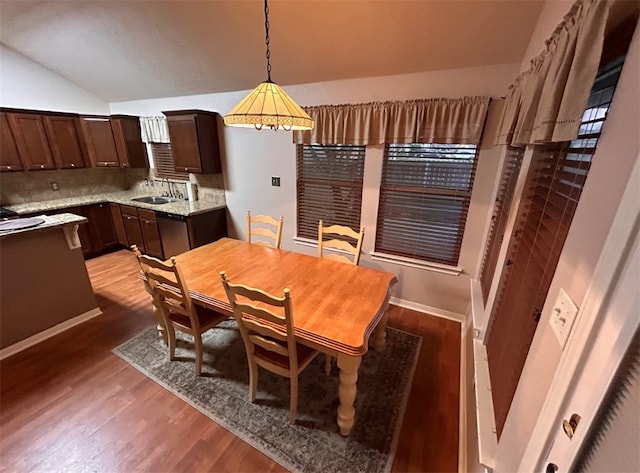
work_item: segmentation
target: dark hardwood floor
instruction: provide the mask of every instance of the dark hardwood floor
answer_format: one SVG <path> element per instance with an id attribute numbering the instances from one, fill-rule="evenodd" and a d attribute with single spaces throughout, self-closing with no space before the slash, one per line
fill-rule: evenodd
<path id="1" fill-rule="evenodd" d="M 102 315 L 0 362 L 0 470 L 13 472 L 62 471 L 129 472 L 133 471 L 162 472 L 214 471 L 219 472 L 265 472 L 286 470 L 130 366 L 110 350 L 154 322 L 149 299 L 137 277 L 138 267 L 133 254 L 126 249 L 86 261 Z M 423 336 L 422 347 L 399 439 L 393 472 L 457 472 L 458 451 L 460 328 L 458 323 L 392 306 L 389 325 Z"/>

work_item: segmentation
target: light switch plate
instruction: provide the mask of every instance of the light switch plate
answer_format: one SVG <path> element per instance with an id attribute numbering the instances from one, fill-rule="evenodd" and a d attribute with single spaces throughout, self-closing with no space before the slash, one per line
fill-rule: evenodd
<path id="1" fill-rule="evenodd" d="M 276 186 L 279 187 L 280 185 L 280 177 L 278 176 L 271 176 L 272 186 Z"/>
<path id="2" fill-rule="evenodd" d="M 549 322 L 559 342 L 562 349 L 564 349 L 568 336 L 571 330 L 578 312 L 578 308 L 563 288 L 560 288 L 559 294 L 553 308 Z"/>

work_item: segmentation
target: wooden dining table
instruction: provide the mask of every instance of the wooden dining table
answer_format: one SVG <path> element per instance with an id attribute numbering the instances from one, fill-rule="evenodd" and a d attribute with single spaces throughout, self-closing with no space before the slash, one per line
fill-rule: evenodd
<path id="1" fill-rule="evenodd" d="M 357 266 L 280 249 L 275 249 L 230 238 L 223 238 L 215 242 L 188 251 L 175 257 L 189 288 L 194 303 L 233 316 L 232 310 L 221 282 L 219 272 L 224 271 L 231 282 L 258 288 L 280 297 L 286 287 L 291 292 L 295 333 L 299 342 L 337 358 L 339 378 L 337 421 L 341 434 L 348 437 L 354 423 L 355 413 L 354 405 L 357 389 L 358 371 L 362 356 L 367 352 L 370 336 L 373 348 L 378 351 L 384 348 L 388 306 L 391 290 L 398 279 L 393 273 Z"/>

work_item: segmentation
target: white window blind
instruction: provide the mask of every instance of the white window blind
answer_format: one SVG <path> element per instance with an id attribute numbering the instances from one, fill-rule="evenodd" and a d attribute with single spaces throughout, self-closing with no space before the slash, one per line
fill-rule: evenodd
<path id="1" fill-rule="evenodd" d="M 386 146 L 384 156 L 375 247 L 377 252 L 450 265 L 457 265 L 471 194 L 477 160 L 477 147 L 473 145 L 420 143 L 416 144 L 390 144 Z"/>
<path id="2" fill-rule="evenodd" d="M 361 208 L 364 167 L 365 146 L 345 145 L 297 145 L 297 236 L 316 240 L 318 236 L 318 223 L 321 218 L 325 225 L 344 225 L 358 231 L 360 227 Z"/>

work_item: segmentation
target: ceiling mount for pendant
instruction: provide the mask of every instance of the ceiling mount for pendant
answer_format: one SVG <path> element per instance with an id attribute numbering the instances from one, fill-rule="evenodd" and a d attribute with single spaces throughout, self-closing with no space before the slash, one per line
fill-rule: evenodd
<path id="1" fill-rule="evenodd" d="M 264 0 L 265 26 L 265 36 L 267 67 L 267 80 L 261 83 L 225 115 L 224 122 L 226 126 L 251 127 L 259 130 L 266 126 L 274 130 L 283 129 L 287 131 L 292 130 L 309 130 L 313 128 L 314 123 L 310 116 L 294 101 L 286 93 L 281 87 L 271 80 L 270 47 L 268 12 L 268 1 Z"/>

